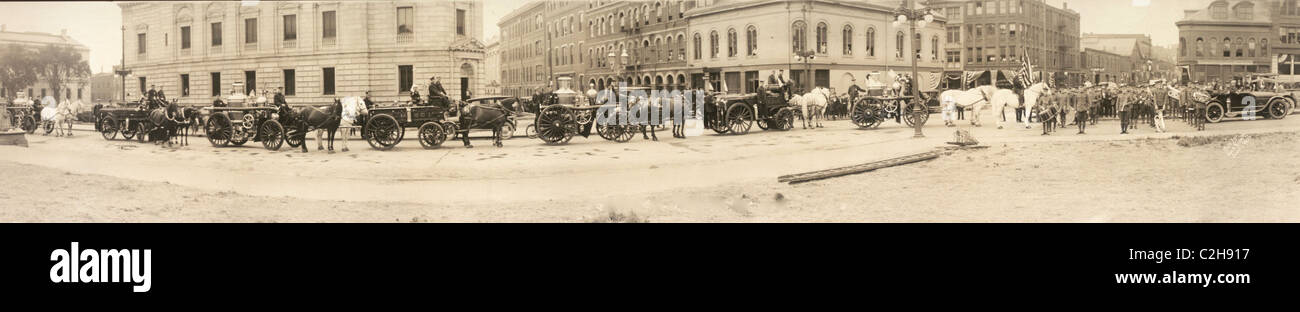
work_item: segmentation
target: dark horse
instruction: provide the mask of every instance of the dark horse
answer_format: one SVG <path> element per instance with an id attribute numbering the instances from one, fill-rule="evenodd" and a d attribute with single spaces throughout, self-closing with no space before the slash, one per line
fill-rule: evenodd
<path id="1" fill-rule="evenodd" d="M 336 98 L 334 103 L 325 110 L 315 107 L 309 106 L 294 110 L 287 105 L 280 105 L 279 112 L 282 122 L 289 128 L 296 129 L 295 133 L 288 134 L 301 140 L 301 152 L 307 153 L 306 136 L 310 130 L 318 130 L 317 135 L 318 151 L 326 148 L 321 144 L 320 131 L 328 131 L 328 152 L 333 153 L 334 136 L 340 124 L 342 108 L 342 103 Z M 347 151 L 346 146 L 343 151 Z"/>
<path id="2" fill-rule="evenodd" d="M 165 140 L 169 147 L 173 144 L 173 140 L 176 136 L 178 125 L 181 124 L 181 110 L 174 100 L 170 103 L 164 102 L 155 104 L 162 106 L 150 110 L 147 117 L 149 128 L 140 130 L 142 138 L 147 133 L 149 137 L 149 141 L 161 144 Z"/>
<path id="3" fill-rule="evenodd" d="M 501 132 L 511 116 L 515 114 L 513 111 L 497 103 L 491 103 L 481 102 L 466 105 L 464 102 L 456 101 L 456 110 L 458 117 L 459 129 L 457 131 L 461 137 L 465 147 L 470 148 L 474 147 L 469 143 L 469 130 L 474 129 L 490 129 L 493 133 L 493 145 L 496 147 L 503 147 Z"/>

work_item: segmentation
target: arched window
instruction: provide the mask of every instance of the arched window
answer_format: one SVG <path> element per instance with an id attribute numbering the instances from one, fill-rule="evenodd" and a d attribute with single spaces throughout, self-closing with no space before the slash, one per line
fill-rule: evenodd
<path id="1" fill-rule="evenodd" d="M 756 26 L 747 26 L 747 55 L 752 56 L 757 56 L 757 44 L 758 40 Z"/>
<path id="2" fill-rule="evenodd" d="M 1195 54 L 1198 58 L 1203 56 L 1204 47 L 1205 43 L 1203 39 L 1198 37 L 1196 40 Z"/>
<path id="3" fill-rule="evenodd" d="M 869 26 L 866 33 L 865 45 L 867 54 L 870 57 L 874 57 L 875 55 L 876 38 L 875 29 Z"/>
<path id="4" fill-rule="evenodd" d="M 719 53 L 719 40 L 717 31 L 712 31 L 710 35 L 711 54 L 711 58 L 717 58 Z"/>
<path id="5" fill-rule="evenodd" d="M 1263 56 L 1271 55 L 1268 53 L 1270 53 L 1268 49 L 1268 39 L 1261 39 L 1260 48 L 1260 55 L 1265 55 Z"/>
<path id="6" fill-rule="evenodd" d="M 853 29 L 851 25 L 844 25 L 842 32 L 842 41 L 843 39 L 842 48 L 842 54 L 850 56 L 853 54 Z"/>
<path id="7" fill-rule="evenodd" d="M 1210 7 L 1211 14 L 1214 19 L 1228 19 L 1228 5 L 1226 1 L 1219 1 L 1214 3 Z"/>
<path id="8" fill-rule="evenodd" d="M 901 31 L 896 34 L 896 58 L 902 58 L 904 54 L 904 43 L 905 36 Z"/>
<path id="9" fill-rule="evenodd" d="M 693 55 L 695 60 L 700 60 L 702 57 L 702 39 L 700 34 L 696 33 L 693 37 L 693 44 L 694 50 Z"/>
<path id="10" fill-rule="evenodd" d="M 1258 48 L 1256 39 L 1255 38 L 1251 38 L 1249 39 L 1248 48 L 1248 57 L 1256 57 L 1257 48 Z"/>
<path id="11" fill-rule="evenodd" d="M 1225 37 L 1223 41 L 1223 45 L 1221 46 L 1223 53 L 1223 57 L 1231 57 L 1232 47 L 1232 42 L 1231 38 Z"/>
<path id="12" fill-rule="evenodd" d="M 737 40 L 738 42 L 738 37 L 737 33 L 733 27 L 728 30 L 728 57 L 733 57 L 737 56 L 738 52 L 738 47 Z"/>
<path id="13" fill-rule="evenodd" d="M 685 54 L 686 50 L 686 44 L 684 40 L 684 34 L 679 33 L 676 41 L 678 44 L 678 59 L 684 61 L 686 60 Z"/>
<path id="14" fill-rule="evenodd" d="M 828 42 L 827 25 L 824 23 L 819 23 L 816 30 L 817 48 L 817 52 L 820 54 L 824 54 L 828 53 Z"/>
<path id="15" fill-rule="evenodd" d="M 1254 4 L 1250 2 L 1242 2 L 1233 7 L 1235 18 L 1242 20 L 1253 20 L 1254 14 Z"/>
<path id="16" fill-rule="evenodd" d="M 792 44 L 791 44 L 793 52 L 801 52 L 806 50 L 806 24 L 802 21 L 797 21 L 792 24 L 791 28 L 792 38 Z"/>
<path id="17" fill-rule="evenodd" d="M 938 51 L 940 50 L 939 45 L 939 39 L 937 35 L 933 35 L 935 36 L 932 36 L 932 60 L 938 60 L 939 58 L 938 54 L 939 55 Z M 1011 52 L 1014 53 L 1014 51 Z"/>
<path id="18" fill-rule="evenodd" d="M 1180 37 L 1179 42 L 1179 56 L 1182 57 L 1186 56 L 1187 54 L 1186 42 L 1185 38 Z"/>

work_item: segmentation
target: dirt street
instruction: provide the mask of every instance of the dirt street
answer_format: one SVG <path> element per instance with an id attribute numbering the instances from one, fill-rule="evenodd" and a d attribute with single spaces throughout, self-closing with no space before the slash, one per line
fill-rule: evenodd
<path id="1" fill-rule="evenodd" d="M 348 142 L 351 152 L 329 154 L 315 150 L 316 143 L 309 140 L 310 153 L 293 150 L 267 151 L 258 144 L 234 148 L 213 148 L 201 137 L 190 138 L 191 146 L 171 148 L 118 140 L 108 141 L 89 131 L 70 138 L 28 136 L 31 147 L 0 146 L 0 221 L 11 222 L 576 222 L 597 220 L 612 211 L 637 215 L 654 222 L 1299 222 L 1300 169 L 1291 164 L 1300 153 L 1300 117 L 1281 120 L 1239 121 L 1209 125 L 1209 131 L 1198 132 L 1171 120 L 1171 133 L 1153 133 L 1148 127 L 1129 135 L 1119 135 L 1117 121 L 1104 121 L 1084 135 L 1075 135 L 1072 127 L 1044 137 L 1038 129 L 963 126 L 990 149 L 956 152 L 936 160 L 792 186 L 775 181 L 779 175 L 855 164 L 930 150 L 952 139 L 953 128 L 930 124 L 923 139 L 911 139 L 912 130 L 891 122 L 875 130 L 859 130 L 846 121 L 829 122 L 826 129 L 756 132 L 741 136 L 706 135 L 683 140 L 663 131 L 659 143 L 638 139 L 622 144 L 578 136 L 568 145 L 552 146 L 519 135 L 498 149 L 481 139 L 469 150 L 450 140 L 440 149 L 424 150 L 412 139 L 387 152 L 373 150 L 362 140 Z M 1216 137 L 1206 145 L 1187 136 Z"/>

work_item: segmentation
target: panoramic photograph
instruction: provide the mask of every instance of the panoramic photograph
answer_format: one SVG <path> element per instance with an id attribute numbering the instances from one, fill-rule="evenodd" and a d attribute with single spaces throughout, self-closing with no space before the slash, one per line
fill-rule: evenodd
<path id="1" fill-rule="evenodd" d="M 1292 118 L 1300 91 L 1300 7 L 1296 0 L 867 0 L 523 1 L 437 0 L 429 1 L 256 1 L 0 2 L 0 223 L 842 223 L 1215 223 L 1300 221 L 1300 116 Z"/>

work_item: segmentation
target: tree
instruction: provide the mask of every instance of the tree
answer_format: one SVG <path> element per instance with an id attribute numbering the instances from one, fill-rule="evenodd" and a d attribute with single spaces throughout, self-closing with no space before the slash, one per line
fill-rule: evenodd
<path id="1" fill-rule="evenodd" d="M 65 83 L 82 83 L 91 73 L 88 62 L 81 58 L 81 54 L 74 50 L 71 46 L 51 44 L 41 49 L 36 56 L 38 68 L 41 77 L 47 81 L 54 96 L 58 98 Z"/>
<path id="2" fill-rule="evenodd" d="M 0 85 L 10 92 L 7 94 L 0 94 L 0 96 L 8 96 L 15 95 L 18 90 L 35 84 L 39 77 L 38 68 L 34 55 L 30 50 L 16 44 L 10 44 L 0 51 Z"/>

